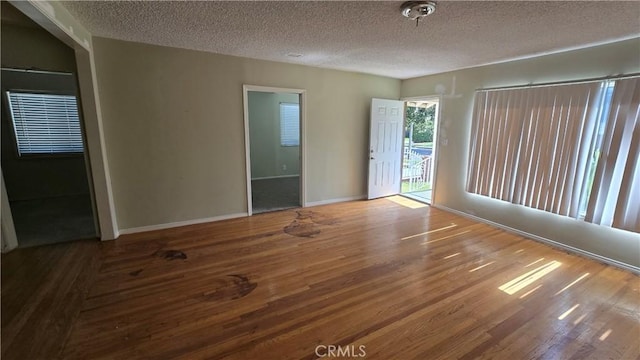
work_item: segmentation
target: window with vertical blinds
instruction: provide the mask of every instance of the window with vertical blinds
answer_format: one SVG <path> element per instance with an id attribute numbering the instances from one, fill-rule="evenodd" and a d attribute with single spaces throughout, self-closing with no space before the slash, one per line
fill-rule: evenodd
<path id="1" fill-rule="evenodd" d="M 611 99 L 606 123 L 602 128 L 601 144 L 598 148 L 599 153 L 597 165 L 594 173 L 592 193 L 586 210 L 585 220 L 594 223 L 623 229 L 631 231 L 640 232 L 640 77 L 616 81 Z"/>
<path id="2" fill-rule="evenodd" d="M 9 110 L 13 124 L 14 131 L 18 152 L 20 156 L 28 154 L 46 154 L 79 153 L 83 152 L 83 146 L 76 99 L 75 96 L 14 92 L 8 91 L 7 95 Z"/>
<path id="3" fill-rule="evenodd" d="M 281 146 L 299 146 L 300 142 L 300 115 L 299 104 L 295 103 L 280 103 L 280 130 Z"/>
<path id="4" fill-rule="evenodd" d="M 640 193 L 638 151 L 640 145 L 638 96 L 640 98 L 638 78 L 611 81 L 599 81 L 536 87 L 478 91 L 475 97 L 467 185 L 467 191 L 558 214 L 639 232 L 638 222 L 640 202 Z M 621 191 L 612 191 L 613 186 Z"/>

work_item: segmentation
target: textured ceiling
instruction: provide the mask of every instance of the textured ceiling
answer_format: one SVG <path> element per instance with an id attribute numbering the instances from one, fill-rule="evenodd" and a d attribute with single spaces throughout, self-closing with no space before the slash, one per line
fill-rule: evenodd
<path id="1" fill-rule="evenodd" d="M 640 36 L 640 2 L 587 1 L 438 1 L 436 12 L 425 19 L 416 28 L 415 23 L 401 16 L 399 9 L 403 1 L 261 1 L 255 2 L 233 1 L 108 1 L 64 1 L 64 6 L 95 36 L 254 58 L 375 74 L 402 79 L 573 48 Z M 304 55 L 300 57 L 286 56 L 291 53 Z"/>

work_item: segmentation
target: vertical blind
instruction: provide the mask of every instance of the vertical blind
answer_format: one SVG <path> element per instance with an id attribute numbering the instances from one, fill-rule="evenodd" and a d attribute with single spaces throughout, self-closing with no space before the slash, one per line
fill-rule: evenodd
<path id="1" fill-rule="evenodd" d="M 597 167 L 595 173 L 592 193 L 587 210 L 585 220 L 599 224 L 634 231 L 640 233 L 640 78 L 632 78 L 617 81 L 613 92 L 607 124 L 604 130 L 603 141 Z"/>
<path id="2" fill-rule="evenodd" d="M 601 83 L 579 84 L 496 91 L 479 91 L 476 95 L 475 112 L 468 184 L 468 191 L 563 215 L 577 216 L 581 201 L 582 187 L 586 185 L 583 174 L 588 162 L 587 150 L 590 146 L 588 139 L 592 136 L 593 124 L 596 120 L 602 87 Z"/>
<path id="3" fill-rule="evenodd" d="M 498 90 L 481 90 L 476 93 L 473 118 L 467 186 L 467 191 L 557 214 L 579 218 L 596 223 L 638 231 L 640 200 L 640 169 L 638 153 L 640 146 L 640 131 L 638 117 L 640 113 L 640 91 L 638 78 L 613 81 L 596 81 L 583 83 Z"/>
<path id="4" fill-rule="evenodd" d="M 12 92 L 7 92 L 7 96 L 19 155 L 32 154 L 78 153 L 83 151 L 83 146 L 76 99 L 75 96 Z"/>
<path id="5" fill-rule="evenodd" d="M 284 146 L 299 146 L 300 140 L 300 115 L 299 104 L 295 103 L 280 103 L 280 123 L 281 145 Z"/>

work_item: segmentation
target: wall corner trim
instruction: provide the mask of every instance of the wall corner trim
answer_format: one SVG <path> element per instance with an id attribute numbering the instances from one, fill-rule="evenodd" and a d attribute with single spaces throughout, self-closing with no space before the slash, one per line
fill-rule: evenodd
<path id="1" fill-rule="evenodd" d="M 109 238 L 101 237 L 100 240 L 102 242 L 106 242 L 110 241 L 117 240 L 121 234 L 122 233 L 118 230 L 115 230 L 113 234 L 113 238 Z"/>

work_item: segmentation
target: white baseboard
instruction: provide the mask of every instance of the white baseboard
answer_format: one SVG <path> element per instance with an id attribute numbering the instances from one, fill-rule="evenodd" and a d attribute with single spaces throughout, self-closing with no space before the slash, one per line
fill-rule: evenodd
<path id="1" fill-rule="evenodd" d="M 294 175 L 283 175 L 275 176 L 259 177 L 250 179 L 253 181 L 256 180 L 263 180 L 272 179 L 285 178 L 300 177 L 300 175 L 296 174 L 292 174 Z"/>
<path id="2" fill-rule="evenodd" d="M 355 196 L 340 198 L 331 199 L 319 201 L 311 202 L 307 202 L 304 207 L 309 207 L 323 205 L 338 203 L 343 202 L 353 201 L 366 199 L 366 195 L 358 195 L 360 196 Z"/>
<path id="3" fill-rule="evenodd" d="M 218 221 L 244 217 L 248 216 L 248 213 L 238 213 L 218 216 L 214 217 L 198 219 L 176 222 L 161 224 L 140 227 L 124 229 L 120 229 L 119 232 L 120 235 L 137 233 L 150 231 L 167 229 L 177 227 L 199 224 Z"/>
<path id="4" fill-rule="evenodd" d="M 592 259 L 606 263 L 613 266 L 619 267 L 637 274 L 640 274 L 640 268 L 612 259 L 577 248 L 555 241 L 520 230 L 473 215 L 441 205 L 432 205 L 432 207 L 449 212 L 483 223 L 502 229 L 509 232 L 529 238 L 533 240 L 545 243 L 554 247 L 576 253 Z"/>

